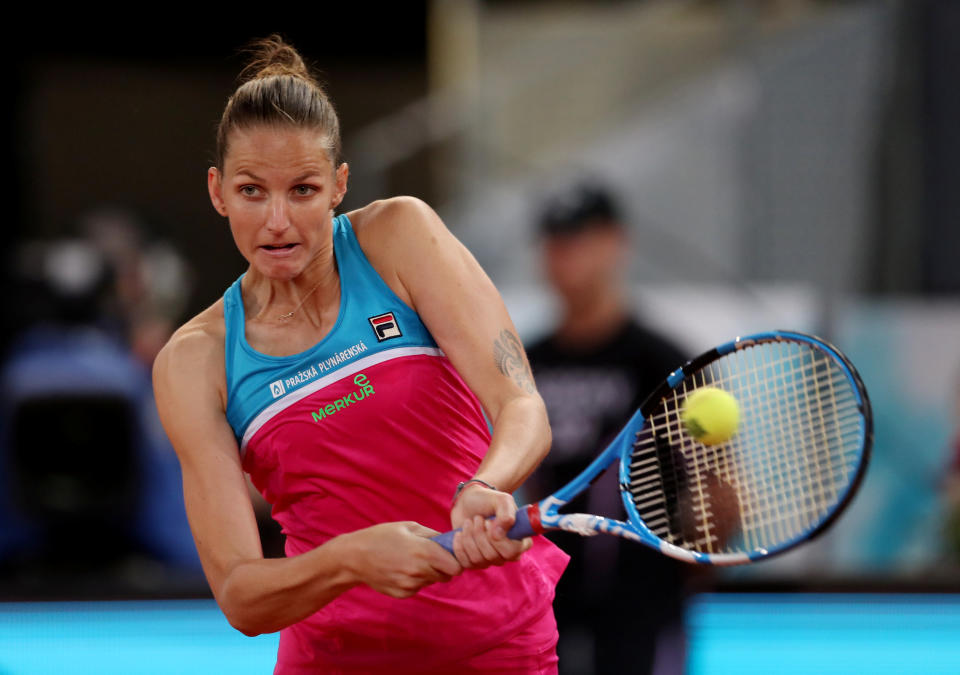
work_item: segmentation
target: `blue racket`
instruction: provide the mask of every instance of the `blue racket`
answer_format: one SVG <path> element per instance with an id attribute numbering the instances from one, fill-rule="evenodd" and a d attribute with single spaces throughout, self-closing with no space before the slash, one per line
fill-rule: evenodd
<path id="1" fill-rule="evenodd" d="M 710 350 L 670 374 L 645 401 L 610 445 L 570 483 L 541 501 L 521 508 L 508 536 L 518 539 L 553 530 L 566 530 L 586 536 L 605 533 L 640 542 L 673 557 L 690 562 L 717 565 L 733 565 L 757 561 L 792 548 L 824 531 L 848 505 L 864 476 L 872 444 L 872 414 L 866 390 L 851 362 L 835 347 L 815 337 L 796 332 L 776 331 L 739 338 Z M 740 418 L 735 436 L 724 442 L 706 446 L 691 435 L 681 419 L 681 407 L 686 397 L 705 386 L 724 390 L 738 401 Z M 562 507 L 582 492 L 619 458 L 619 486 L 627 519 L 623 521 L 590 514 L 558 512 Z M 433 537 L 451 553 L 455 530 Z"/>

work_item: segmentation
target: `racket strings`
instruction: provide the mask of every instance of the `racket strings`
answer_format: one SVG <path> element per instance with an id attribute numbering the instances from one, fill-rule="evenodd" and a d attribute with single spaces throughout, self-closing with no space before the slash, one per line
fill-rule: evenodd
<path id="1" fill-rule="evenodd" d="M 760 453 L 759 459 L 768 475 L 782 479 L 776 485 L 779 493 L 787 495 L 782 504 L 776 501 L 777 495 L 755 490 L 745 502 L 743 513 L 748 537 L 765 529 L 768 537 L 788 538 L 793 530 L 803 530 L 823 515 L 807 510 L 807 517 L 797 509 L 771 508 L 799 502 L 808 493 L 815 495 L 812 502 L 827 503 L 838 493 L 834 488 L 832 496 L 826 493 L 821 474 L 814 474 L 814 481 L 804 481 L 796 468 L 798 464 L 795 457 L 786 452 L 781 454 Z M 824 414 L 824 401 L 832 401 L 836 398 L 810 397 L 810 389 L 802 379 L 793 379 L 792 392 L 788 387 L 792 382 L 781 372 L 772 381 L 774 388 L 784 390 L 788 395 L 772 398 L 776 405 L 759 407 L 765 424 L 759 427 L 758 434 L 761 449 L 772 447 L 771 429 L 782 430 L 787 434 L 787 441 L 782 447 L 790 449 L 798 447 L 804 433 L 809 434 L 811 423 L 820 420 L 818 428 L 824 431 L 826 443 L 814 444 L 814 463 L 824 464 L 824 451 L 833 439 L 828 423 L 831 417 Z M 809 378 L 808 369 L 815 373 L 814 387 L 833 390 L 832 379 L 823 377 L 827 361 L 813 362 L 802 360 L 803 376 Z M 784 419 L 796 419 L 796 425 L 785 424 Z M 816 407 L 810 405 L 810 398 L 818 403 Z M 773 360 L 768 358 L 764 361 L 768 366 Z"/>
<path id="2" fill-rule="evenodd" d="M 649 418 L 634 447 L 630 469 L 630 491 L 639 516 L 655 535 L 682 548 L 707 553 L 728 553 L 775 547 L 804 535 L 825 519 L 842 499 L 858 460 L 865 428 L 858 399 L 847 375 L 830 356 L 803 343 L 776 341 L 744 347 L 689 375 Z M 705 385 L 728 390 L 740 403 L 741 422 L 737 435 L 725 444 L 707 447 L 685 433 L 679 413 L 686 396 Z"/>

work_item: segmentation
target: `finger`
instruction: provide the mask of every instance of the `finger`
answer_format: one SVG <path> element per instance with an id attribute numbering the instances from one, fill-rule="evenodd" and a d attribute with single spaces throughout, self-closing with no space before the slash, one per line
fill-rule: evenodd
<path id="1" fill-rule="evenodd" d="M 441 546 L 435 542 L 431 542 L 435 545 L 431 549 L 430 557 L 428 561 L 432 568 L 439 574 L 445 577 L 444 582 L 455 576 L 463 572 L 463 567 L 457 558 Z"/>
<path id="2" fill-rule="evenodd" d="M 414 535 L 431 541 L 426 550 L 426 561 L 430 568 L 431 573 L 436 575 L 430 581 L 449 581 L 452 577 L 462 573 L 463 569 L 458 560 L 431 538 L 440 532 L 412 521 L 403 523 L 409 532 Z"/>
<path id="3" fill-rule="evenodd" d="M 440 532 L 416 522 L 411 521 L 404 523 L 407 527 L 408 531 L 417 536 L 427 538 L 431 538 Z"/>
<path id="4" fill-rule="evenodd" d="M 505 538 L 507 533 L 514 524 L 516 520 L 516 513 L 517 509 L 515 503 L 512 499 L 499 501 L 496 505 L 495 517 L 493 518 L 493 522 L 496 526 L 495 532 L 498 538 Z"/>
<path id="5" fill-rule="evenodd" d="M 402 574 L 402 579 L 397 583 L 401 588 L 415 592 L 433 583 L 449 581 L 450 576 L 441 570 L 434 567 L 431 561 L 426 559 L 422 559 L 415 562 L 415 567 L 406 569 Z"/>
<path id="6" fill-rule="evenodd" d="M 525 552 L 532 546 L 532 540 L 528 538 L 518 542 L 516 547 L 506 550 L 501 549 L 500 553 L 503 557 L 505 562 L 512 562 L 520 559 Z"/>
<path id="7" fill-rule="evenodd" d="M 488 566 L 492 555 L 495 555 L 487 533 L 488 522 L 481 516 L 475 516 L 464 523 L 470 522 L 467 531 L 469 536 L 465 543 L 465 548 L 470 554 L 471 564 L 475 566 Z"/>
<path id="8" fill-rule="evenodd" d="M 460 563 L 465 568 L 470 569 L 474 568 L 481 563 L 482 559 L 476 544 L 474 533 L 474 525 L 472 519 L 465 519 L 462 524 L 460 531 L 455 535 L 454 542 L 454 549 L 455 555 Z"/>
<path id="9" fill-rule="evenodd" d="M 504 559 L 492 542 L 492 533 L 497 527 L 493 521 L 476 516 L 474 520 L 475 530 L 475 541 L 485 564 L 503 564 Z"/>
<path id="10" fill-rule="evenodd" d="M 533 538 L 529 537 L 520 540 L 520 548 L 518 554 L 512 559 L 517 559 L 525 552 L 532 548 L 533 544 Z"/>
<path id="11" fill-rule="evenodd" d="M 501 564 L 518 559 L 522 554 L 532 546 L 532 539 L 528 537 L 520 540 L 511 539 L 505 536 L 499 536 L 496 532 L 492 532 L 490 540 L 502 562 L 497 564 Z"/>
<path id="12" fill-rule="evenodd" d="M 428 565 L 426 566 L 412 578 L 412 583 L 417 591 L 424 587 L 435 583 L 448 581 L 451 577 Z"/>
<path id="13" fill-rule="evenodd" d="M 469 522 L 469 537 L 466 541 L 466 548 L 471 554 L 471 564 L 475 567 L 485 567 L 498 561 L 500 557 L 490 541 L 487 528 L 491 525 L 489 521 L 483 517 L 478 515 L 464 522 Z"/>

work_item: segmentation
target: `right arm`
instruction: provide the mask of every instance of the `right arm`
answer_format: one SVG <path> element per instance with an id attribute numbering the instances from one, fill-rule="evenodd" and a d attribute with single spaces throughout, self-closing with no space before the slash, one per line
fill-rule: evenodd
<path id="1" fill-rule="evenodd" d="M 264 559 L 255 518 L 242 469 L 237 444 L 224 412 L 225 388 L 222 342 L 198 324 L 189 324 L 175 334 L 154 363 L 154 390 L 162 423 L 178 455 L 183 476 L 185 507 L 204 571 L 217 602 L 231 624 L 247 636 L 276 631 L 309 616 L 353 586 L 364 584 L 393 597 L 407 597 L 430 583 L 447 580 L 462 570 L 456 560 L 428 538 L 437 533 L 415 523 L 388 523 L 341 535 L 306 553 L 292 558 Z"/>

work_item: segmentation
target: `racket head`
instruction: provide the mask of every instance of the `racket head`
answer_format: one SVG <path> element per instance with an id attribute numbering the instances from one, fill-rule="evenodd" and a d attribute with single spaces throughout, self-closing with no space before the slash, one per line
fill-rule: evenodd
<path id="1" fill-rule="evenodd" d="M 797 332 L 776 331 L 739 338 L 702 354 L 671 374 L 639 408 L 644 422 L 632 444 L 620 444 L 620 491 L 629 522 L 640 540 L 670 556 L 691 562 L 715 565 L 744 564 L 782 553 L 823 532 L 849 504 L 864 476 L 872 447 L 873 423 L 868 394 L 856 369 L 837 348 L 816 337 Z M 687 433 L 679 417 L 684 398 L 706 385 L 732 393 L 739 403 L 740 421 L 737 434 L 726 443 L 705 446 Z"/>

